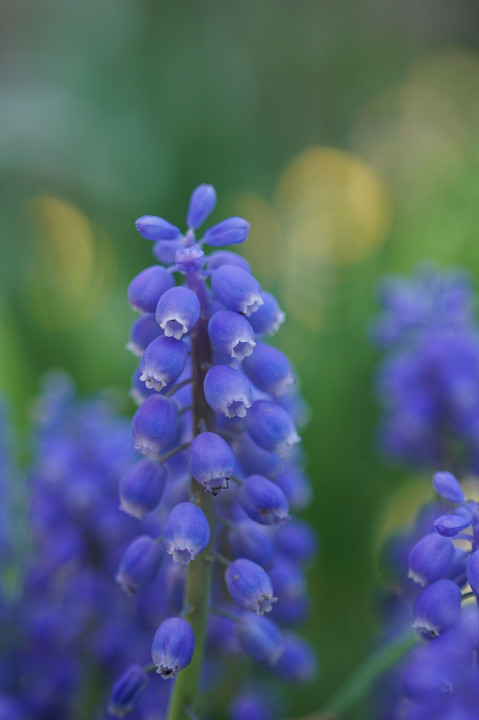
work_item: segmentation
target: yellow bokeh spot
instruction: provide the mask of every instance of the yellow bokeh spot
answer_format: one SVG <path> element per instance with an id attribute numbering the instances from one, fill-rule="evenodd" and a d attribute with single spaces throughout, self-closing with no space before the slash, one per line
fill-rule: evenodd
<path id="1" fill-rule="evenodd" d="M 276 204 L 284 227 L 289 250 L 309 262 L 332 265 L 354 262 L 368 255 L 386 238 L 391 223 L 391 205 L 388 189 L 374 170 L 360 159 L 349 153 L 329 147 L 312 147 L 301 154 L 288 165 L 280 178 L 276 194 Z"/>
<path id="2" fill-rule="evenodd" d="M 433 498 L 434 494 L 430 476 L 422 477 L 415 476 L 404 482 L 398 489 L 394 491 L 381 508 L 378 517 L 378 525 L 374 534 L 376 555 L 380 553 L 381 549 L 388 538 L 398 531 L 409 531 L 417 513 L 424 503 Z"/>
<path id="3" fill-rule="evenodd" d="M 282 264 L 284 260 L 283 239 L 278 218 L 272 206 L 259 194 L 249 191 L 244 191 L 234 196 L 231 203 L 236 215 L 246 218 L 251 224 L 250 233 L 247 241 L 241 246 L 241 252 L 249 261 L 263 284 L 267 287 L 280 275 Z"/>
<path id="4" fill-rule="evenodd" d="M 115 267 L 115 258 L 110 242 L 104 233 L 94 231 L 86 216 L 72 204 L 54 196 L 42 196 L 29 199 L 23 208 L 30 222 L 31 245 L 28 256 L 28 289 L 31 313 L 42 327 L 51 330 L 65 330 L 87 321 L 95 312 L 99 303 L 110 290 Z"/>
<path id="5" fill-rule="evenodd" d="M 320 328 L 323 284 L 331 269 L 361 260 L 373 252 L 386 239 L 391 223 L 391 204 L 389 191 L 377 173 L 361 159 L 347 152 L 328 147 L 312 147 L 301 154 L 288 165 L 280 177 L 275 195 L 275 201 L 285 239 L 284 277 L 282 298 L 287 312 L 315 333 Z"/>

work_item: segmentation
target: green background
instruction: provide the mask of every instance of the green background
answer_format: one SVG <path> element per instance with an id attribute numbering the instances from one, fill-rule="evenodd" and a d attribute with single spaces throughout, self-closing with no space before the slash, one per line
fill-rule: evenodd
<path id="1" fill-rule="evenodd" d="M 27 426 L 28 407 L 42 373 L 53 365 L 69 369 L 83 395 L 107 384 L 127 389 L 134 361 L 124 349 L 133 315 L 126 302 L 126 286 L 133 275 L 151 262 L 150 247 L 134 230 L 133 219 L 143 214 L 159 214 L 182 227 L 189 193 L 200 182 L 214 183 L 220 200 L 214 218 L 243 213 L 252 221 L 252 235 L 243 252 L 255 262 L 257 278 L 280 298 L 289 318 L 276 341 L 295 361 L 313 417 L 303 437 L 316 496 L 306 514 L 321 534 L 321 558 L 309 576 L 315 615 L 306 632 L 320 651 L 321 677 L 317 684 L 291 693 L 295 716 L 320 706 L 369 652 L 377 625 L 372 594 L 378 583 L 377 554 L 387 530 L 409 520 L 420 498 L 427 495 L 429 479 L 391 466 L 375 452 L 374 435 L 379 415 L 372 388 L 376 354 L 368 342 L 367 325 L 376 310 L 374 291 L 379 279 L 388 272 L 409 272 L 418 260 L 429 258 L 442 265 L 463 264 L 477 275 L 479 264 L 479 60 L 477 35 L 478 7 L 474 2 L 349 0 L 327 1 L 154 2 L 150 0 L 85 0 L 78 4 L 61 0 L 14 0 L 4 3 L 0 43 L 0 185 L 0 385 L 11 399 L 19 430 Z M 368 717 L 368 711 L 356 707 L 349 718 Z"/>

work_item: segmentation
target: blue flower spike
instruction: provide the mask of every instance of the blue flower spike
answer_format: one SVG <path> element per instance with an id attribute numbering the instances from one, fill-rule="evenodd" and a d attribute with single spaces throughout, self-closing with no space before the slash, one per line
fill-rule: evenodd
<path id="1" fill-rule="evenodd" d="M 261 287 L 248 260 L 228 248 L 246 241 L 251 226 L 247 220 L 234 216 L 204 227 L 216 206 L 216 191 L 205 182 L 194 189 L 189 201 L 184 231 L 156 216 L 145 216 L 136 221 L 139 232 L 152 242 L 152 254 L 159 264 L 142 271 L 129 285 L 130 306 L 141 313 L 131 329 L 129 348 L 139 359 L 130 394 L 139 406 L 131 422 L 135 448 L 145 457 L 121 472 L 120 501 L 122 510 L 141 520 L 143 533 L 129 544 L 116 578 L 128 592 L 138 592 L 137 604 L 142 618 L 139 639 L 129 638 L 132 649 L 142 645 L 146 627 L 154 623 L 153 662 L 162 679 L 170 679 L 181 673 L 172 687 L 162 685 L 161 697 L 144 698 L 138 710 L 168 716 L 168 706 L 199 716 L 199 680 L 203 663 L 209 668 L 210 653 L 243 654 L 272 671 L 286 648 L 287 656 L 277 672 L 294 682 L 307 681 L 315 663 L 310 648 L 287 630 L 305 619 L 309 612 L 304 565 L 312 560 L 318 547 L 312 529 L 303 523 L 282 534 L 290 518 L 290 509 L 304 508 L 311 498 L 311 486 L 301 467 L 303 453 L 291 451 L 300 440 L 296 428 L 306 425 L 305 403 L 294 380 L 294 372 L 285 353 L 267 344 L 267 336 L 276 333 L 285 317 L 276 298 Z M 239 681 L 234 720 L 253 719 L 276 720 L 275 703 L 259 703 Z M 130 696 L 136 699 L 133 681 Z M 108 525 L 104 533 L 115 533 Z M 191 665 L 196 635 L 197 645 Z"/>

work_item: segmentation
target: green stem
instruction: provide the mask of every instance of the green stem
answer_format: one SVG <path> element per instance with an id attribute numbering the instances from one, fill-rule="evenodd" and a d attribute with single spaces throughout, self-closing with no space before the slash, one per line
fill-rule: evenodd
<path id="1" fill-rule="evenodd" d="M 406 632 L 380 648 L 358 669 L 354 673 L 326 705 L 321 712 L 325 715 L 337 716 L 344 712 L 361 699 L 377 679 L 389 668 L 401 659 L 417 642 L 417 634 L 409 628 Z"/>
<path id="2" fill-rule="evenodd" d="M 191 483 L 191 494 L 208 519 L 211 532 L 211 540 L 209 545 L 188 567 L 184 607 L 190 607 L 187 618 L 195 634 L 195 647 L 191 664 L 179 673 L 175 681 L 169 712 L 168 720 L 188 720 L 198 712 L 199 690 L 204 657 L 213 570 L 213 563 L 210 556 L 214 545 L 215 515 L 215 498 L 208 492 L 198 492 L 198 483 L 192 478 Z M 203 383 L 206 372 L 204 368 L 211 365 L 212 352 L 207 329 L 207 298 L 202 280 L 194 273 L 189 273 L 188 284 L 197 292 L 203 312 L 202 316 L 198 322 L 192 340 L 193 385 L 193 414 L 194 436 L 205 430 L 215 431 L 215 415 L 206 402 L 203 391 Z"/>

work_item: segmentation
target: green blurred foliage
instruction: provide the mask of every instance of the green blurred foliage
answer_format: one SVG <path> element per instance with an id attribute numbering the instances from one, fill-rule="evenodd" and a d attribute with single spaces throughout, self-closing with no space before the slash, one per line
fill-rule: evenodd
<path id="1" fill-rule="evenodd" d="M 378 414 L 372 390 L 375 357 L 365 330 L 375 310 L 374 289 L 385 272 L 408 272 L 419 259 L 430 258 L 442 264 L 466 264 L 477 276 L 479 216 L 479 55 L 476 50 L 478 7 L 474 2 L 434 3 L 424 0 L 397 3 L 378 0 L 223 2 L 218 0 L 174 2 L 112 0 L 66 3 L 61 0 L 6 0 L 0 39 L 0 135 L 2 140 L 0 230 L 0 385 L 13 401 L 19 428 L 27 423 L 27 409 L 42 373 L 51 366 L 67 367 L 84 393 L 108 384 L 126 388 L 135 362 L 124 349 L 132 316 L 124 294 L 130 278 L 151 261 L 148 244 L 135 233 L 132 220 L 145 213 L 158 213 L 181 225 L 189 192 L 198 182 L 212 182 L 219 192 L 218 220 L 226 206 L 236 215 L 239 199 L 247 190 L 266 202 L 264 248 L 258 275 L 264 286 L 280 295 L 290 318 L 277 341 L 295 359 L 313 418 L 303 438 L 316 497 L 307 515 L 322 535 L 322 555 L 310 578 L 315 616 L 306 631 L 320 651 L 322 676 L 317 685 L 291 693 L 296 716 L 322 704 L 370 650 L 377 625 L 372 598 L 378 579 L 375 557 L 386 511 L 409 474 L 378 459 L 373 443 Z M 316 144 L 345 150 L 371 170 L 391 199 L 392 219 L 387 238 L 379 237 L 351 261 L 306 261 L 290 276 L 287 265 L 295 261 L 294 235 L 287 228 L 276 189 L 287 164 L 299 153 Z M 296 298 L 292 313 L 287 298 L 302 281 L 302 266 L 317 304 L 308 310 L 308 296 Z M 267 232 L 279 229 L 278 244 L 268 243 Z M 356 708 L 350 718 L 369 717 L 367 709 Z M 413 500 L 403 516 L 413 514 Z"/>

